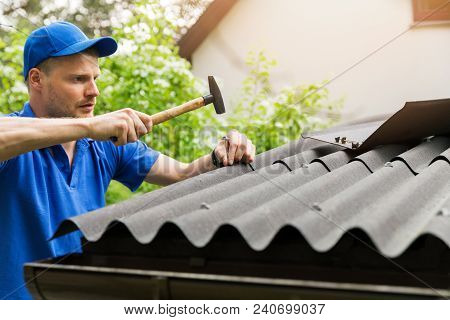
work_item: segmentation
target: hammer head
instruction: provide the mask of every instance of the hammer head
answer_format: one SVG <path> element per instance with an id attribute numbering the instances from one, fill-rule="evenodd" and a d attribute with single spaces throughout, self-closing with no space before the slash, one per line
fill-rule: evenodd
<path id="1" fill-rule="evenodd" d="M 217 114 L 222 114 L 226 112 L 223 99 L 219 88 L 213 76 L 208 76 L 208 80 L 210 92 L 210 94 L 208 97 L 212 96 L 212 99 L 204 100 L 208 102 L 204 104 L 213 102 L 214 107 Z"/>

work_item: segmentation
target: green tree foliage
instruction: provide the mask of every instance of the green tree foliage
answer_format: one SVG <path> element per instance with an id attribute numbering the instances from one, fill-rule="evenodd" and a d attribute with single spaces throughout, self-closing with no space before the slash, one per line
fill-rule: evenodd
<path id="1" fill-rule="evenodd" d="M 79 0 L 75 1 L 69 0 L 48 0 L 44 1 L 38 0 L 1 0 L 0 5 L 0 23 L 11 24 L 20 29 L 33 29 L 42 25 L 58 20 L 63 20 L 71 22 L 80 27 L 89 37 L 110 35 L 115 27 L 122 27 L 122 25 L 132 13 L 135 6 L 140 4 L 133 0 Z M 204 10 L 213 0 L 171 0 L 165 2 L 164 9 L 166 18 L 176 25 L 177 39 L 193 24 Z M 0 36 L 6 31 L 0 29 Z M 155 1 L 149 0 L 150 3 Z"/>
<path id="2" fill-rule="evenodd" d="M 0 113 L 7 114 L 21 109 L 28 96 L 27 90 L 21 74 L 23 65 L 23 46 L 28 32 L 26 30 L 22 33 L 12 29 L 13 30 L 0 38 Z"/>
<path id="3" fill-rule="evenodd" d="M 109 35 L 112 31 L 113 26 L 120 26 L 120 13 L 125 12 L 132 7 L 134 0 L 80 0 L 75 2 L 70 0 L 56 1 L 26 0 L 2 0 L 0 8 L 0 19 L 3 15 L 5 21 L 14 25 L 19 29 L 33 29 L 47 23 L 58 20 L 63 20 L 71 22 L 80 27 L 90 37 L 102 35 Z M 3 33 L 0 29 L 0 35 Z"/>
<path id="4" fill-rule="evenodd" d="M 276 61 L 267 57 L 262 50 L 260 52 L 250 52 L 246 60 L 249 73 L 243 82 L 241 98 L 237 103 L 229 120 L 230 126 L 238 128 L 243 132 L 253 141 L 257 143 L 258 152 L 266 151 L 300 137 L 302 132 L 318 130 L 328 127 L 339 119 L 339 111 L 342 106 L 342 99 L 330 102 L 328 88 L 322 87 L 325 83 L 307 85 L 289 86 L 284 88 L 278 92 L 275 92 L 270 81 L 270 69 L 276 65 Z"/>

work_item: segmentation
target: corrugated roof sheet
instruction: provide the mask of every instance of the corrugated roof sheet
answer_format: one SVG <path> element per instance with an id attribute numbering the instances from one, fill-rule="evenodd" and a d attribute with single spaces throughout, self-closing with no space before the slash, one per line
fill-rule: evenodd
<path id="1" fill-rule="evenodd" d="M 178 227 L 192 244 L 199 248 L 205 246 L 220 228 L 226 226 L 236 228 L 251 248 L 257 251 L 267 248 L 276 235 L 288 226 L 296 228 L 313 249 L 323 253 L 337 244 L 344 234 L 355 228 L 363 230 L 382 254 L 389 257 L 398 257 L 421 235 L 430 234 L 450 246 L 450 137 L 439 136 L 410 145 L 389 145 L 378 147 L 361 154 L 333 145 L 309 139 L 301 139 L 261 154 L 256 157 L 253 167 L 242 165 L 222 168 L 93 212 L 75 217 L 63 223 L 56 235 L 79 229 L 90 242 L 100 239 L 107 229 L 118 222 L 124 225 L 138 242 L 145 244 L 152 241 L 164 225 L 172 224 Z M 361 131 L 361 125 L 356 125 L 355 130 Z"/>

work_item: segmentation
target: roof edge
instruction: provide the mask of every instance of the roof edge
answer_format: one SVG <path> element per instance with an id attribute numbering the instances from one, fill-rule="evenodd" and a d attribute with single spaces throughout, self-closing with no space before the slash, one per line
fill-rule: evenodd
<path id="1" fill-rule="evenodd" d="M 200 45 L 210 33 L 237 2 L 237 0 L 214 0 L 207 8 L 197 21 L 181 38 L 178 42 L 180 56 L 190 61 L 193 53 Z"/>

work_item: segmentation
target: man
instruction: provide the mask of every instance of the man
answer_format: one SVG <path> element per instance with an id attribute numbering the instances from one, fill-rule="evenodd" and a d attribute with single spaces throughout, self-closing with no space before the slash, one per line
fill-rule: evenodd
<path id="1" fill-rule="evenodd" d="M 255 154 L 255 146 L 236 130 L 228 133 L 228 141 L 221 140 L 213 152 L 188 164 L 180 162 L 153 150 L 138 140 L 140 136 L 149 133 L 152 128 L 151 118 L 147 115 L 128 108 L 94 117 L 96 98 L 99 94 L 95 81 L 99 75 L 98 58 L 113 54 L 117 48 L 117 42 L 109 37 L 89 39 L 75 25 L 65 22 L 59 22 L 34 30 L 27 40 L 24 49 L 24 76 L 29 90 L 29 100 L 21 111 L 0 119 L 0 217 L 0 299 L 24 299 L 31 298 L 25 287 L 22 272 L 23 263 L 80 251 L 80 233 L 75 233 L 47 242 L 61 221 L 69 217 L 93 210 L 105 205 L 104 195 L 112 178 L 118 180 L 133 191 L 143 182 L 167 185 L 214 169 L 218 163 L 229 165 L 239 162 L 252 162 Z M 117 141 L 112 143 L 109 137 L 117 137 Z"/>

